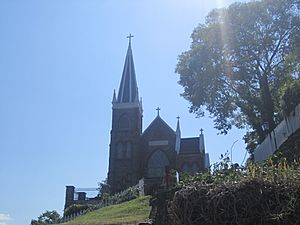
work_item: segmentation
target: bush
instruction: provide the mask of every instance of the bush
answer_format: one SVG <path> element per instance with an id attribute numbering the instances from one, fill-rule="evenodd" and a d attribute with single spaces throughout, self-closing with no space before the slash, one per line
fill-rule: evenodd
<path id="1" fill-rule="evenodd" d="M 117 204 L 131 200 L 137 198 L 139 196 L 139 192 L 137 187 L 129 187 L 129 188 L 123 191 L 110 196 L 109 195 L 105 195 L 105 198 L 102 199 L 102 201 L 109 202 L 111 204 Z"/>
<path id="2" fill-rule="evenodd" d="M 254 225 L 262 224 L 266 225 L 281 224 L 289 225 L 296 224 L 300 224 L 300 160 L 295 160 L 289 164 L 285 158 L 276 156 L 260 164 L 256 163 L 249 164 L 247 168 L 229 164 L 229 159 L 226 154 L 222 157 L 222 161 L 213 165 L 212 172 L 200 173 L 193 177 L 186 177 L 181 182 L 181 189 L 175 195 L 168 208 L 168 224 L 177 225 L 212 225 L 216 224 L 221 225 Z"/>
<path id="3" fill-rule="evenodd" d="M 81 212 L 82 211 L 88 210 L 92 210 L 96 209 L 96 206 L 88 204 L 86 205 L 85 205 L 74 204 L 70 206 L 64 210 L 64 216 L 67 217 L 65 216 L 70 216 Z"/>
<path id="4" fill-rule="evenodd" d="M 232 225 L 270 225 L 283 224 L 288 225 L 299 224 L 300 220 L 299 212 L 300 208 L 300 195 L 299 186 L 291 185 L 286 185 L 286 183 L 277 183 L 266 180 L 254 178 L 249 178 L 239 182 L 230 182 L 219 184 L 204 184 L 200 182 L 195 182 L 177 192 L 172 200 L 169 204 L 168 213 L 168 224 L 171 225 Z"/>
<path id="5" fill-rule="evenodd" d="M 31 225 L 45 225 L 53 223 L 55 223 L 59 222 L 61 218 L 60 215 L 56 212 L 58 211 L 52 210 L 54 211 L 48 211 L 47 209 L 47 211 L 43 213 L 39 216 L 37 220 L 31 220 Z"/>

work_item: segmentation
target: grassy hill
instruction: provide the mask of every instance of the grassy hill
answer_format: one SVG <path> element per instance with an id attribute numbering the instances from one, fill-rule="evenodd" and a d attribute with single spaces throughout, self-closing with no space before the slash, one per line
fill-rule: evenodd
<path id="1" fill-rule="evenodd" d="M 135 222 L 141 222 L 147 219 L 149 215 L 151 207 L 149 206 L 149 202 L 150 196 L 144 196 L 133 200 L 116 205 L 109 206 L 90 212 L 75 219 L 66 223 L 63 223 L 63 225 L 94 225 L 111 224 L 122 223 L 131 224 L 135 224 Z"/>

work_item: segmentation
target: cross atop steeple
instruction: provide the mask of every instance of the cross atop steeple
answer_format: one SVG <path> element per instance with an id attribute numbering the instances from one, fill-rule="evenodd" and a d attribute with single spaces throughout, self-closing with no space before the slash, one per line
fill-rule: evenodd
<path id="1" fill-rule="evenodd" d="M 203 134 L 203 130 L 204 131 L 201 127 L 200 132 L 200 134 Z"/>
<path id="2" fill-rule="evenodd" d="M 129 40 L 129 43 L 131 43 L 131 38 L 135 37 L 130 33 L 126 38 L 130 39 Z"/>
<path id="3" fill-rule="evenodd" d="M 157 116 L 159 116 L 159 111 L 162 110 L 158 107 L 156 108 L 157 112 Z"/>

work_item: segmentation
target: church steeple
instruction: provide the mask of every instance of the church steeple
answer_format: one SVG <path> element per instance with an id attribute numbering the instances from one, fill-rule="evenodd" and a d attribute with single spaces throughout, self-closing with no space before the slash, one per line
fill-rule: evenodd
<path id="1" fill-rule="evenodd" d="M 117 99 L 117 103 L 129 103 L 138 102 L 139 98 L 138 93 L 137 81 L 136 80 L 135 70 L 132 51 L 131 46 L 131 38 L 134 37 L 130 34 L 127 38 L 129 38 L 129 43 L 124 66 L 120 85 Z"/>
<path id="2" fill-rule="evenodd" d="M 111 193 L 115 193 L 135 185 L 141 177 L 139 160 L 140 154 L 139 147 L 142 130 L 142 102 L 139 100 L 137 84 L 131 46 L 131 41 L 132 35 L 128 35 L 129 43 L 120 85 L 117 96 L 114 90 L 112 102 L 112 123 L 109 160 L 108 185 L 109 183 Z"/>

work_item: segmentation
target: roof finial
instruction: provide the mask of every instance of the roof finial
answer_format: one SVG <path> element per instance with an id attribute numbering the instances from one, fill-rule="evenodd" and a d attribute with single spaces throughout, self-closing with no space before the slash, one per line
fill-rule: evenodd
<path id="1" fill-rule="evenodd" d="M 204 130 L 201 128 L 200 131 L 201 136 L 202 135 Z"/>
<path id="2" fill-rule="evenodd" d="M 178 133 L 179 132 L 180 134 L 180 125 L 179 122 L 180 117 L 179 116 L 175 117 L 177 118 L 177 122 L 176 133 Z M 179 137 L 180 135 L 179 133 Z"/>
<path id="3" fill-rule="evenodd" d="M 112 103 L 116 103 L 117 102 L 115 89 L 114 90 L 113 95 L 113 99 Z"/>
<path id="4" fill-rule="evenodd" d="M 180 117 L 179 116 L 175 117 L 177 118 L 177 125 L 175 134 L 176 134 L 175 150 L 177 153 L 178 155 L 180 152 L 180 148 L 181 138 L 181 134 L 179 121 Z"/>
<path id="5" fill-rule="evenodd" d="M 130 33 L 126 38 L 130 39 L 129 40 L 129 44 L 131 44 L 131 38 L 135 37 Z"/>
<path id="6" fill-rule="evenodd" d="M 159 114 L 160 108 L 158 107 L 156 108 L 157 112 L 157 116 L 159 116 Z"/>

